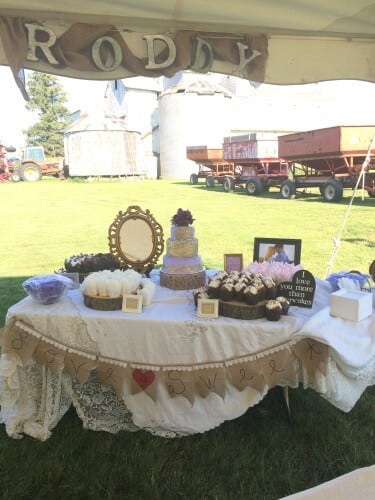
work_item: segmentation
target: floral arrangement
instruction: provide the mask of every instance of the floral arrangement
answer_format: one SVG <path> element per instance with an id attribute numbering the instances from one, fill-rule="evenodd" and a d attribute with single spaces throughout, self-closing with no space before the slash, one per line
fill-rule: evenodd
<path id="1" fill-rule="evenodd" d="M 188 210 L 184 210 L 180 208 L 179 208 L 176 214 L 175 213 L 171 219 L 171 223 L 176 226 L 187 226 L 193 223 L 195 219 L 192 216 L 191 212 Z"/>
<path id="2" fill-rule="evenodd" d="M 291 281 L 295 273 L 296 272 L 304 268 L 302 265 L 295 265 L 287 263 L 275 262 L 263 261 L 265 262 L 253 262 L 243 269 L 245 272 L 249 272 L 253 274 L 259 273 L 265 276 L 269 276 L 275 281 L 277 285 L 285 281 Z"/>

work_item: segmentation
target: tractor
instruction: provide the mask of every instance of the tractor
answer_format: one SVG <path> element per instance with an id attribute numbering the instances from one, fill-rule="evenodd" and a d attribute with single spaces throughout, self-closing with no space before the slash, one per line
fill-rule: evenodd
<path id="1" fill-rule="evenodd" d="M 63 169 L 62 162 L 56 161 L 52 162 L 46 161 L 45 157 L 44 148 L 40 146 L 34 146 L 30 147 L 27 147 L 22 150 L 22 155 L 19 167 L 11 172 L 11 178 L 13 181 L 17 181 L 21 180 L 29 182 L 39 181 L 44 175 L 50 175 L 61 178 L 63 177 Z"/>

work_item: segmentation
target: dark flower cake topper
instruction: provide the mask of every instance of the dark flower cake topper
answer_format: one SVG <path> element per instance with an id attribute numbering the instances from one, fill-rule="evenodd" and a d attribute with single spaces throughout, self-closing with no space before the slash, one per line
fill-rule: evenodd
<path id="1" fill-rule="evenodd" d="M 173 225 L 180 226 L 187 226 L 193 223 L 195 219 L 192 216 L 191 212 L 188 210 L 184 210 L 180 208 L 179 208 L 176 214 L 171 218 L 171 222 Z"/>

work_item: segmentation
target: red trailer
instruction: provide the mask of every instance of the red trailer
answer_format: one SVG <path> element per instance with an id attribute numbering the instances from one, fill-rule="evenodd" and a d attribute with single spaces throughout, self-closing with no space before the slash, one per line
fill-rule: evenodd
<path id="1" fill-rule="evenodd" d="M 189 158 L 209 166 L 220 160 L 225 167 L 218 174 L 213 174 L 211 168 L 198 175 L 206 177 L 206 183 L 209 187 L 213 185 L 213 175 L 219 178 L 226 192 L 232 191 L 236 185 L 244 186 L 249 195 L 257 195 L 271 187 L 279 187 L 281 196 L 285 199 L 295 197 L 298 189 L 317 187 L 326 201 L 330 202 L 339 201 L 342 197 L 344 188 L 355 188 L 364 164 L 364 187 L 370 197 L 375 197 L 375 140 L 375 126 L 337 126 L 278 136 L 275 134 L 257 133 L 224 138 L 223 150 L 209 150 L 205 148 L 196 148 L 195 152 L 190 148 Z M 214 159 L 209 156 L 214 151 Z M 371 143 L 374 148 L 369 151 Z"/>
<path id="2" fill-rule="evenodd" d="M 221 183 L 226 175 L 234 175 L 235 171 L 235 167 L 233 163 L 225 161 L 223 158 L 223 153 L 222 149 L 211 149 L 206 146 L 188 146 L 186 149 L 186 154 L 187 158 L 197 163 L 198 167 L 198 172 L 190 175 L 189 183 L 193 184 L 197 184 L 199 179 L 201 178 L 205 179 L 206 186 L 210 188 L 214 186 L 215 182 Z"/>
<path id="3" fill-rule="evenodd" d="M 223 156 L 225 160 L 233 163 L 237 168 L 237 175 L 230 176 L 226 176 L 223 181 L 223 187 L 226 192 L 233 190 L 236 185 L 244 185 L 246 190 L 249 195 L 257 195 L 273 186 L 278 186 L 288 178 L 288 163 L 279 157 L 277 135 L 269 133 L 253 133 L 240 136 L 228 137 L 224 138 L 223 149 Z"/>
<path id="4" fill-rule="evenodd" d="M 325 200 L 329 202 L 338 201 L 342 198 L 344 188 L 354 188 L 363 165 L 367 159 L 365 169 L 364 186 L 370 197 L 375 197 L 375 148 L 368 154 L 370 146 L 375 135 L 375 126 L 337 126 L 279 136 L 278 142 L 279 148 L 279 155 L 290 164 L 291 178 L 283 182 L 280 187 L 280 193 L 283 198 L 295 197 L 297 189 L 309 187 L 318 187 Z"/>

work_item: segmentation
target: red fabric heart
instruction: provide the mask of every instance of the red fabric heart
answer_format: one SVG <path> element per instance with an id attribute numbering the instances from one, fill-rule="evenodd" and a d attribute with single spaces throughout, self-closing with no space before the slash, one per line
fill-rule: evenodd
<path id="1" fill-rule="evenodd" d="M 153 382 L 155 378 L 155 373 L 150 370 L 134 369 L 132 373 L 132 375 L 134 379 L 140 387 L 144 390 L 153 383 Z"/>

